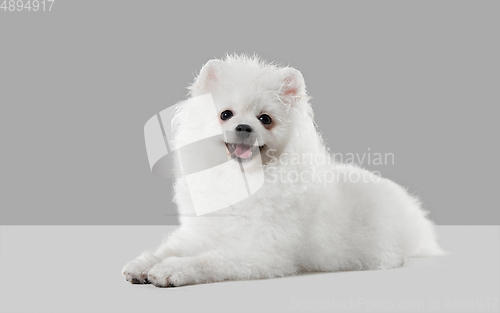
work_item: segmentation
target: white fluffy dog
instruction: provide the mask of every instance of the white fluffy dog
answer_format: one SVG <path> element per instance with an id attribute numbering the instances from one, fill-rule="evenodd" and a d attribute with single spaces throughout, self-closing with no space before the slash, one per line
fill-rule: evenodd
<path id="1" fill-rule="evenodd" d="M 127 281 L 134 283 L 151 283 L 159 287 L 176 286 L 232 280 L 271 278 L 307 271 L 332 271 L 391 268 L 401 266 L 408 257 L 438 255 L 442 253 L 436 241 L 433 223 L 428 219 L 418 200 L 397 184 L 358 167 L 334 162 L 314 125 L 312 110 L 302 74 L 293 68 L 265 64 L 256 57 L 229 56 L 222 60 L 211 60 L 203 68 L 190 89 L 190 97 L 211 93 L 216 107 L 219 121 L 223 131 L 235 134 L 231 140 L 227 138 L 219 145 L 225 145 L 234 162 L 255 162 L 259 148 L 265 180 L 263 187 L 245 200 L 213 213 L 196 217 L 185 179 L 181 176 L 176 179 L 174 200 L 178 207 L 181 225 L 153 252 L 146 252 L 130 262 L 122 269 Z M 191 127 L 203 127 L 202 122 L 189 112 L 189 107 L 181 107 L 175 118 L 176 140 L 181 141 Z M 244 142 L 250 133 L 258 143 L 258 149 Z M 220 179 L 232 174 L 221 170 Z"/>

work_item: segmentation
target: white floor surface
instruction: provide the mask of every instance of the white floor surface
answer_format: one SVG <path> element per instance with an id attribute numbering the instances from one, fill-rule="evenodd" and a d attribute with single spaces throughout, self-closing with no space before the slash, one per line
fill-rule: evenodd
<path id="1" fill-rule="evenodd" d="M 175 226 L 0 226 L 0 312 L 203 312 L 500 312 L 500 226 L 438 226 L 439 242 L 444 249 L 450 252 L 448 256 L 426 259 L 411 259 L 403 268 L 381 271 L 367 271 L 307 274 L 279 279 L 230 282 L 172 288 L 157 288 L 151 285 L 134 285 L 127 283 L 121 273 L 122 266 L 144 250 L 156 247 L 165 233 L 171 231 Z"/>

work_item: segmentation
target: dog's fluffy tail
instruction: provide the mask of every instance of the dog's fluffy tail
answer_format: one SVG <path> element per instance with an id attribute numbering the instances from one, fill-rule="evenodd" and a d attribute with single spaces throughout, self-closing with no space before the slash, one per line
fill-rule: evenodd
<path id="1" fill-rule="evenodd" d="M 448 253 L 441 248 L 437 242 L 437 237 L 435 229 L 435 225 L 430 220 L 426 219 L 425 227 L 422 230 L 422 239 L 420 247 L 416 251 L 413 255 L 413 257 L 430 257 L 447 255 Z"/>
<path id="2" fill-rule="evenodd" d="M 447 255 L 449 253 L 445 251 L 437 244 L 436 240 L 429 242 L 413 256 L 416 257 L 430 257 Z"/>

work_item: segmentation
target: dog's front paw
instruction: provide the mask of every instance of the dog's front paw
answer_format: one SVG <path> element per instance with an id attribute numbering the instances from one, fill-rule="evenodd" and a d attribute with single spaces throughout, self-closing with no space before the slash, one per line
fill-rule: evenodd
<path id="1" fill-rule="evenodd" d="M 170 276 L 172 272 L 169 268 L 161 265 L 162 264 L 158 264 L 155 266 L 149 271 L 147 279 L 149 282 L 157 287 L 175 287 L 175 286 L 170 280 Z"/>
<path id="2" fill-rule="evenodd" d="M 184 258 L 174 257 L 170 257 L 152 267 L 148 273 L 148 281 L 157 287 L 176 287 L 197 282 L 193 268 L 190 268 L 189 264 L 182 259 Z"/>
<path id="3" fill-rule="evenodd" d="M 153 266 L 162 260 L 148 252 L 145 252 L 137 258 L 126 264 L 122 270 L 122 272 L 125 277 L 127 281 L 133 284 L 148 284 L 148 273 Z"/>

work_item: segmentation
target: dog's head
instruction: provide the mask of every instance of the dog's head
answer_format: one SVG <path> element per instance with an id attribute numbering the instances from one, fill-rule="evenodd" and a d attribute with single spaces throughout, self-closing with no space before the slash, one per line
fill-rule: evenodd
<path id="1" fill-rule="evenodd" d="M 260 151 L 264 163 L 266 163 L 267 153 L 271 150 L 273 154 L 279 154 L 284 150 L 294 130 L 294 120 L 299 116 L 304 116 L 306 112 L 291 115 L 291 111 L 305 111 L 300 106 L 308 103 L 303 76 L 298 70 L 288 67 L 281 68 L 271 64 L 265 64 L 256 57 L 236 56 L 229 56 L 224 60 L 212 60 L 205 64 L 190 89 L 190 97 L 211 93 L 218 116 L 218 120 L 224 134 L 224 140 L 229 154 L 236 158 L 247 160 Z"/>

